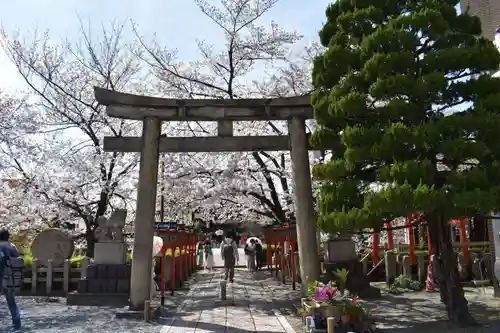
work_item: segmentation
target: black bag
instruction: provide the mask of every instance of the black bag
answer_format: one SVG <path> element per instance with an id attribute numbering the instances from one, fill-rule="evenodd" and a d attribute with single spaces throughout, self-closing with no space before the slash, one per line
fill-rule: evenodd
<path id="1" fill-rule="evenodd" d="M 8 289 L 20 289 L 24 281 L 24 275 L 25 265 L 23 257 L 10 257 L 1 252 L 0 266 L 2 267 L 2 287 Z"/>
<path id="2" fill-rule="evenodd" d="M 225 240 L 223 246 L 222 251 L 224 260 L 234 260 L 235 255 L 233 245 L 233 241 L 232 239 L 230 243 L 229 243 L 226 241 Z"/>
<path id="3" fill-rule="evenodd" d="M 244 249 L 245 254 L 248 255 L 254 255 L 255 253 L 255 246 L 254 248 L 250 248 L 250 246 L 251 245 L 247 244 Z"/>
<path id="4" fill-rule="evenodd" d="M 260 243 L 256 243 L 256 244 L 255 248 L 257 253 L 260 253 L 263 249 L 261 244 Z"/>

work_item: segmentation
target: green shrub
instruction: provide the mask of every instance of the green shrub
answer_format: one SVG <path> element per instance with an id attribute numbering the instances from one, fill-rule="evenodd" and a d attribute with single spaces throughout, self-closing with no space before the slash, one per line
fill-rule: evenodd
<path id="1" fill-rule="evenodd" d="M 394 285 L 390 285 L 388 289 L 387 288 L 388 293 L 395 295 L 398 295 L 403 293 L 403 290 L 397 287 L 393 284 Z"/>
<path id="2" fill-rule="evenodd" d="M 407 289 L 405 290 L 420 291 L 422 288 L 420 282 L 413 280 L 407 276 L 401 275 L 395 278 L 395 280 L 391 287 L 396 288 Z"/>

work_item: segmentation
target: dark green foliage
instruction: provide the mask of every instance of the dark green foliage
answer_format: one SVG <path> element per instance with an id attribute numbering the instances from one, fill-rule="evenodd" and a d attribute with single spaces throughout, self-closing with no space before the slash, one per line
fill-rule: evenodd
<path id="1" fill-rule="evenodd" d="M 399 275 L 394 281 L 394 282 L 391 286 L 391 287 L 405 290 L 417 291 L 421 291 L 422 289 L 422 285 L 417 281 L 413 280 L 409 277 L 403 275 Z"/>
<path id="2" fill-rule="evenodd" d="M 320 126 L 311 138 L 313 145 L 331 146 L 332 160 L 314 168 L 314 176 L 323 182 L 319 203 L 319 226 L 330 233 L 341 230 L 353 231 L 365 228 L 380 228 L 384 222 L 415 212 L 423 213 L 429 223 L 489 212 L 500 208 L 500 80 L 490 76 L 499 68 L 500 54 L 491 42 L 479 36 L 481 32 L 480 20 L 467 14 L 458 15 L 455 9 L 458 0 L 380 0 L 340 0 L 327 7 L 327 21 L 320 33 L 322 44 L 329 48 L 314 61 L 313 81 L 317 90 L 312 99 L 316 119 Z"/>

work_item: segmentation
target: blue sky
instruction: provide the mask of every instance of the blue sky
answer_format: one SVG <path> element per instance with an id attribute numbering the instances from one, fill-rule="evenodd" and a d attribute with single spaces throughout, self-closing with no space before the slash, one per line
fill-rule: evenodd
<path id="1" fill-rule="evenodd" d="M 193 0 L 81 0 L 3 0 L 0 9 L 0 23 L 7 32 L 19 31 L 23 35 L 28 35 L 35 30 L 42 32 L 49 30 L 50 35 L 54 40 L 72 39 L 79 38 L 79 15 L 85 23 L 100 29 L 101 25 L 115 20 L 119 22 L 131 19 L 139 26 L 141 35 L 148 37 L 155 33 L 162 44 L 169 48 L 178 50 L 179 58 L 186 61 L 197 59 L 196 39 L 206 40 L 213 44 L 223 43 L 220 32 L 215 25 L 200 12 Z M 302 0 L 280 0 L 277 5 L 264 16 L 262 22 L 276 21 L 282 28 L 295 30 L 304 35 L 304 44 L 317 39 L 317 33 L 324 21 L 324 13 L 326 6 L 334 0 L 311 0 L 306 2 Z M 3 53 L 0 57 L 0 89 L 11 91 L 22 87 L 22 83 L 17 77 L 15 70 L 8 62 Z M 217 4 L 220 0 L 207 0 L 207 2 Z"/>

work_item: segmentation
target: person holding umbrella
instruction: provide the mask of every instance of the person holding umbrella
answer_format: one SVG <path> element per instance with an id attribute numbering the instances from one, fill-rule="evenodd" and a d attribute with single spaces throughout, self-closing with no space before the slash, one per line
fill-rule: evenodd
<path id="1" fill-rule="evenodd" d="M 255 271 L 256 263 L 256 257 L 255 259 L 256 250 L 255 246 L 256 242 L 254 238 L 250 238 L 245 246 L 244 250 L 246 257 L 247 269 L 250 273 Z"/>
<path id="2" fill-rule="evenodd" d="M 262 242 L 256 241 L 255 250 L 256 248 L 256 269 L 259 270 L 263 267 L 263 247 L 261 243 Z"/>
<path id="3" fill-rule="evenodd" d="M 212 241 L 209 239 L 208 238 L 205 242 L 204 247 L 204 254 L 205 262 L 204 260 L 205 266 L 204 264 L 205 269 L 213 270 L 214 264 L 213 252 L 213 248 Z"/>

